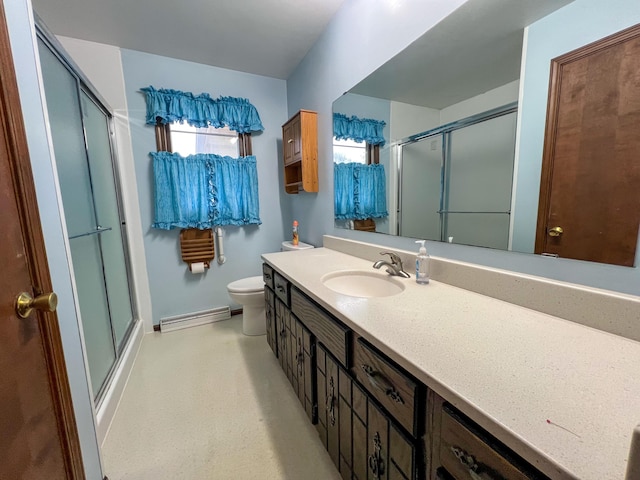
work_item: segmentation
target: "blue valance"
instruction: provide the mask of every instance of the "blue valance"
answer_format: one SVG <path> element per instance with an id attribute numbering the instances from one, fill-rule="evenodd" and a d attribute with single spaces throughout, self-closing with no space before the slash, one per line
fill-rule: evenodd
<path id="1" fill-rule="evenodd" d="M 339 140 L 351 139 L 357 142 L 365 142 L 372 145 L 378 145 L 383 146 L 385 142 L 383 131 L 386 122 L 372 119 L 362 119 L 355 116 L 348 117 L 340 113 L 333 113 L 334 137 Z"/>
<path id="2" fill-rule="evenodd" d="M 191 93 L 168 89 L 157 90 L 150 86 L 141 89 L 146 95 L 147 110 L 146 117 L 146 124 L 155 125 L 159 117 L 162 124 L 177 122 L 187 122 L 190 126 L 201 127 L 211 126 L 218 128 L 226 126 L 239 133 L 247 133 L 264 130 L 257 109 L 246 98 L 224 97 L 213 99 L 206 93 L 195 95 Z"/>
<path id="3" fill-rule="evenodd" d="M 334 164 L 334 212 L 335 218 L 340 220 L 351 219 L 361 220 L 371 218 L 384 218 L 388 216 L 386 204 L 386 180 L 384 166 L 380 164 L 367 165 L 356 163 L 348 163 L 344 164 Z"/>
<path id="4" fill-rule="evenodd" d="M 151 227 L 168 230 L 174 228 L 195 228 L 204 229 L 216 226 L 260 224 L 259 210 L 257 166 L 255 156 L 238 158 L 224 157 L 213 154 L 199 154 L 183 157 L 177 153 L 163 152 L 152 152 L 155 187 L 155 221 Z"/>

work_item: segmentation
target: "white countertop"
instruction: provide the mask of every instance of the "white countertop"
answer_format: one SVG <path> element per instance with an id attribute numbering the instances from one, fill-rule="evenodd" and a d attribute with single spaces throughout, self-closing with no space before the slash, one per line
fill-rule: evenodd
<path id="1" fill-rule="evenodd" d="M 454 405 L 552 479 L 619 480 L 624 478 L 633 430 L 640 422 L 640 343 L 565 320 L 432 280 L 428 285 L 417 285 L 414 278 L 399 280 L 407 285 L 401 294 L 382 298 L 359 298 L 339 295 L 321 283 L 322 275 L 339 270 L 372 270 L 372 262 L 324 248 L 310 250 L 264 254 L 262 258 L 338 318 L 391 357 L 429 387 Z"/>

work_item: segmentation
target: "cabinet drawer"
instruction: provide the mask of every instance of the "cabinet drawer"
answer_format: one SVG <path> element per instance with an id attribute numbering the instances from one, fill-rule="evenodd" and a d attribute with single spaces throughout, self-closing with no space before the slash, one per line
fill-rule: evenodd
<path id="1" fill-rule="evenodd" d="M 344 367 L 348 367 L 348 345 L 351 331 L 348 328 L 332 318 L 294 287 L 291 291 L 291 310 L 316 337 L 318 341 L 322 343 Z"/>
<path id="2" fill-rule="evenodd" d="M 376 350 L 360 337 L 354 344 L 354 361 L 353 372 L 356 378 L 404 428 L 415 437 L 420 437 L 422 426 L 418 420 L 421 392 L 418 383 L 412 379 L 408 373 L 393 365 L 391 361 Z"/>
<path id="3" fill-rule="evenodd" d="M 282 301 L 288 308 L 290 305 L 290 285 L 288 281 L 277 272 L 273 272 L 274 284 L 274 289 L 275 293 Z"/>
<path id="4" fill-rule="evenodd" d="M 480 478 L 502 478 L 513 480 L 549 479 L 518 456 L 470 421 L 446 404 L 442 410 L 441 434 L 439 451 L 440 463 L 454 479 L 466 480 L 472 477 L 471 470 Z"/>
<path id="5" fill-rule="evenodd" d="M 263 263 L 262 267 L 263 273 L 263 280 L 266 286 L 270 287 L 268 288 L 274 289 L 274 272 L 272 268 L 268 264 L 264 263 Z"/>

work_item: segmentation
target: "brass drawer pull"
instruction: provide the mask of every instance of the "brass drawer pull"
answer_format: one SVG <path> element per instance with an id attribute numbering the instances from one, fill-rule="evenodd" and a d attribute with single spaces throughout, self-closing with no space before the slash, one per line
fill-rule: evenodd
<path id="1" fill-rule="evenodd" d="M 296 359 L 298 371 L 298 376 L 302 376 L 303 372 L 304 360 L 304 352 L 301 338 L 298 338 L 298 351 L 296 355 Z"/>
<path id="2" fill-rule="evenodd" d="M 476 459 L 461 448 L 454 446 L 449 447 L 456 458 L 457 458 L 464 467 L 468 469 L 468 472 L 472 480 L 494 480 L 494 478 L 490 475 L 482 468 L 481 464 L 477 463 Z"/>
<path id="3" fill-rule="evenodd" d="M 336 399 L 335 394 L 335 385 L 333 376 L 332 376 L 329 383 L 331 391 L 329 395 L 327 396 L 326 407 L 329 414 L 329 419 L 332 426 L 334 426 L 336 422 L 335 409 L 335 403 Z"/>
<path id="4" fill-rule="evenodd" d="M 375 480 L 380 480 L 384 476 L 385 470 L 385 464 L 381 454 L 381 443 L 379 431 L 375 433 L 374 440 L 374 452 L 368 457 L 368 461 L 369 467 L 372 473 Z"/>
<path id="5" fill-rule="evenodd" d="M 405 403 L 400 394 L 395 388 L 393 384 L 383 375 L 379 372 L 375 371 L 372 367 L 366 364 L 362 364 L 361 367 L 365 374 L 366 374 L 370 384 L 376 388 L 384 392 L 386 395 L 397 403 L 401 404 Z"/>

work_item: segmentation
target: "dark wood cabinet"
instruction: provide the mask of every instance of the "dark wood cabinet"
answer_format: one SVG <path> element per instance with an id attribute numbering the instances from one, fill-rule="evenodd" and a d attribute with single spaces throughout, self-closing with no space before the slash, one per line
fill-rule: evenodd
<path id="1" fill-rule="evenodd" d="M 384 480 L 397 479 L 420 479 L 420 471 L 418 467 L 416 441 L 402 433 L 395 423 L 337 361 L 326 349 L 319 345 L 317 371 L 319 412 L 317 428 L 323 442 L 331 458 L 345 480 L 360 479 Z"/>
<path id="2" fill-rule="evenodd" d="M 363 337 L 359 336 L 293 285 L 279 273 L 266 264 L 263 268 L 267 322 L 267 339 L 308 416 L 315 425 L 319 435 L 342 478 L 348 480 L 468 480 L 473 477 L 488 480 L 549 480 L 545 476 L 437 395 Z"/>
<path id="3" fill-rule="evenodd" d="M 417 438 L 422 435 L 423 421 L 420 421 L 422 413 L 421 409 L 424 387 L 415 379 L 367 342 L 361 337 L 354 342 L 354 358 L 353 375 L 384 408 L 411 434 Z"/>
<path id="4" fill-rule="evenodd" d="M 433 400 L 428 403 L 433 410 L 433 420 L 429 437 L 432 454 L 429 478 L 449 480 L 485 479 L 490 480 L 549 480 L 549 478 L 541 473 L 518 455 L 437 395 L 432 394 Z"/>

